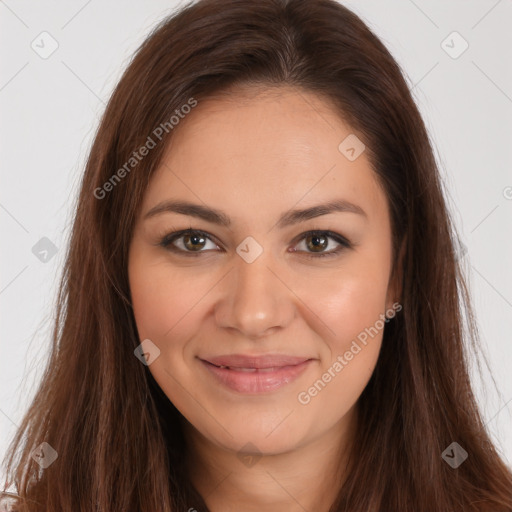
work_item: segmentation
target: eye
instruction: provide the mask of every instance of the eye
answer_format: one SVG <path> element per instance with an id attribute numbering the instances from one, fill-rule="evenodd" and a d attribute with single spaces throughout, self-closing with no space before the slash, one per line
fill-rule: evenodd
<path id="1" fill-rule="evenodd" d="M 349 241 L 344 237 L 334 232 L 326 230 L 314 230 L 302 234 L 299 239 L 300 243 L 295 245 L 291 252 L 303 252 L 307 253 L 306 257 L 316 258 L 320 257 L 335 256 L 342 251 L 352 247 Z M 203 231 L 190 228 L 190 229 L 170 233 L 160 240 L 159 245 L 170 251 L 188 256 L 196 257 L 202 253 L 211 250 L 219 249 L 219 246 L 213 242 L 211 235 Z M 336 243 L 335 247 L 327 251 L 326 249 L 331 246 L 330 240 Z M 213 246 L 209 248 L 207 246 L 209 242 Z M 303 249 L 297 249 L 302 243 Z"/>
<path id="2" fill-rule="evenodd" d="M 306 256 L 314 258 L 335 256 L 342 251 L 351 247 L 350 242 L 345 238 L 337 233 L 325 230 L 313 230 L 305 233 L 301 235 L 300 242 L 296 247 L 300 246 L 305 247 Z M 326 248 L 330 246 L 329 240 L 334 240 L 338 245 L 327 251 Z M 297 248 L 292 251 L 297 253 Z"/>
<path id="3" fill-rule="evenodd" d="M 198 256 L 203 250 L 209 241 L 213 245 L 213 249 L 219 248 L 213 242 L 208 234 L 199 230 L 190 229 L 182 231 L 174 232 L 167 235 L 160 241 L 159 245 L 169 250 L 186 254 L 188 256 Z"/>

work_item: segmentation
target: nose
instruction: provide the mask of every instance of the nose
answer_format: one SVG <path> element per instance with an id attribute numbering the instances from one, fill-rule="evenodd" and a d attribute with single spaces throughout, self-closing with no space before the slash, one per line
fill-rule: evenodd
<path id="1" fill-rule="evenodd" d="M 296 314 L 293 289 L 286 281 L 269 253 L 265 251 L 252 263 L 247 262 L 237 255 L 234 262 L 235 266 L 222 282 L 222 294 L 216 305 L 215 312 L 215 317 L 218 327 L 235 331 L 246 338 L 257 339 L 286 328 L 292 321 Z"/>

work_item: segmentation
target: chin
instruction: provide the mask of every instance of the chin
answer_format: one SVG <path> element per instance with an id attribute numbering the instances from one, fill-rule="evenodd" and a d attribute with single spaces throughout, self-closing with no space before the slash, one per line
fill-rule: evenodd
<path id="1" fill-rule="evenodd" d="M 299 425 L 288 423 L 287 418 L 280 424 L 277 422 L 262 422 L 250 424 L 251 418 L 245 415 L 242 420 L 236 423 L 231 423 L 228 428 L 229 434 L 222 430 L 222 437 L 218 439 L 209 439 L 213 442 L 222 446 L 227 449 L 238 452 L 246 446 L 248 451 L 252 449 L 265 455 L 284 453 L 295 449 L 305 442 L 309 432 L 309 428 L 301 421 Z M 286 418 L 286 413 L 282 418 Z"/>

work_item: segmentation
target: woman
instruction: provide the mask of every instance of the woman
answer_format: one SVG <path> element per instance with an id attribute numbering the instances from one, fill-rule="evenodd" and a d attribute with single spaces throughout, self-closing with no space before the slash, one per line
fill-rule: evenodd
<path id="1" fill-rule="evenodd" d="M 356 15 L 332 0 L 266 0 L 262 1 L 204 0 L 187 6 L 161 24 L 142 45 L 113 93 L 93 144 L 84 175 L 61 288 L 48 371 L 11 447 L 7 473 L 20 498 L 16 510 L 175 511 L 277 510 L 346 511 L 512 511 L 512 476 L 488 437 L 469 382 L 461 305 L 469 321 L 469 341 L 477 338 L 469 301 L 454 249 L 452 229 L 428 135 L 396 61 Z"/>

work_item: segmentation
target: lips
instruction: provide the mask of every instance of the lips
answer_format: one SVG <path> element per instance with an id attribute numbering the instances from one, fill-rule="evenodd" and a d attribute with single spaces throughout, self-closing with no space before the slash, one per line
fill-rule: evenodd
<path id="1" fill-rule="evenodd" d="M 202 363 L 215 378 L 216 382 L 222 384 L 231 390 L 239 393 L 252 394 L 257 394 L 276 390 L 298 378 L 314 360 L 310 358 L 275 354 L 262 356 L 248 356 L 235 354 L 201 359 Z"/>
<path id="2" fill-rule="evenodd" d="M 311 358 L 276 354 L 260 356 L 249 356 L 238 354 L 233 355 L 226 355 L 213 357 L 209 357 L 204 360 L 218 367 L 227 367 L 231 369 L 249 369 L 247 370 L 256 369 L 278 369 L 287 366 L 294 366 L 302 363 Z"/>

